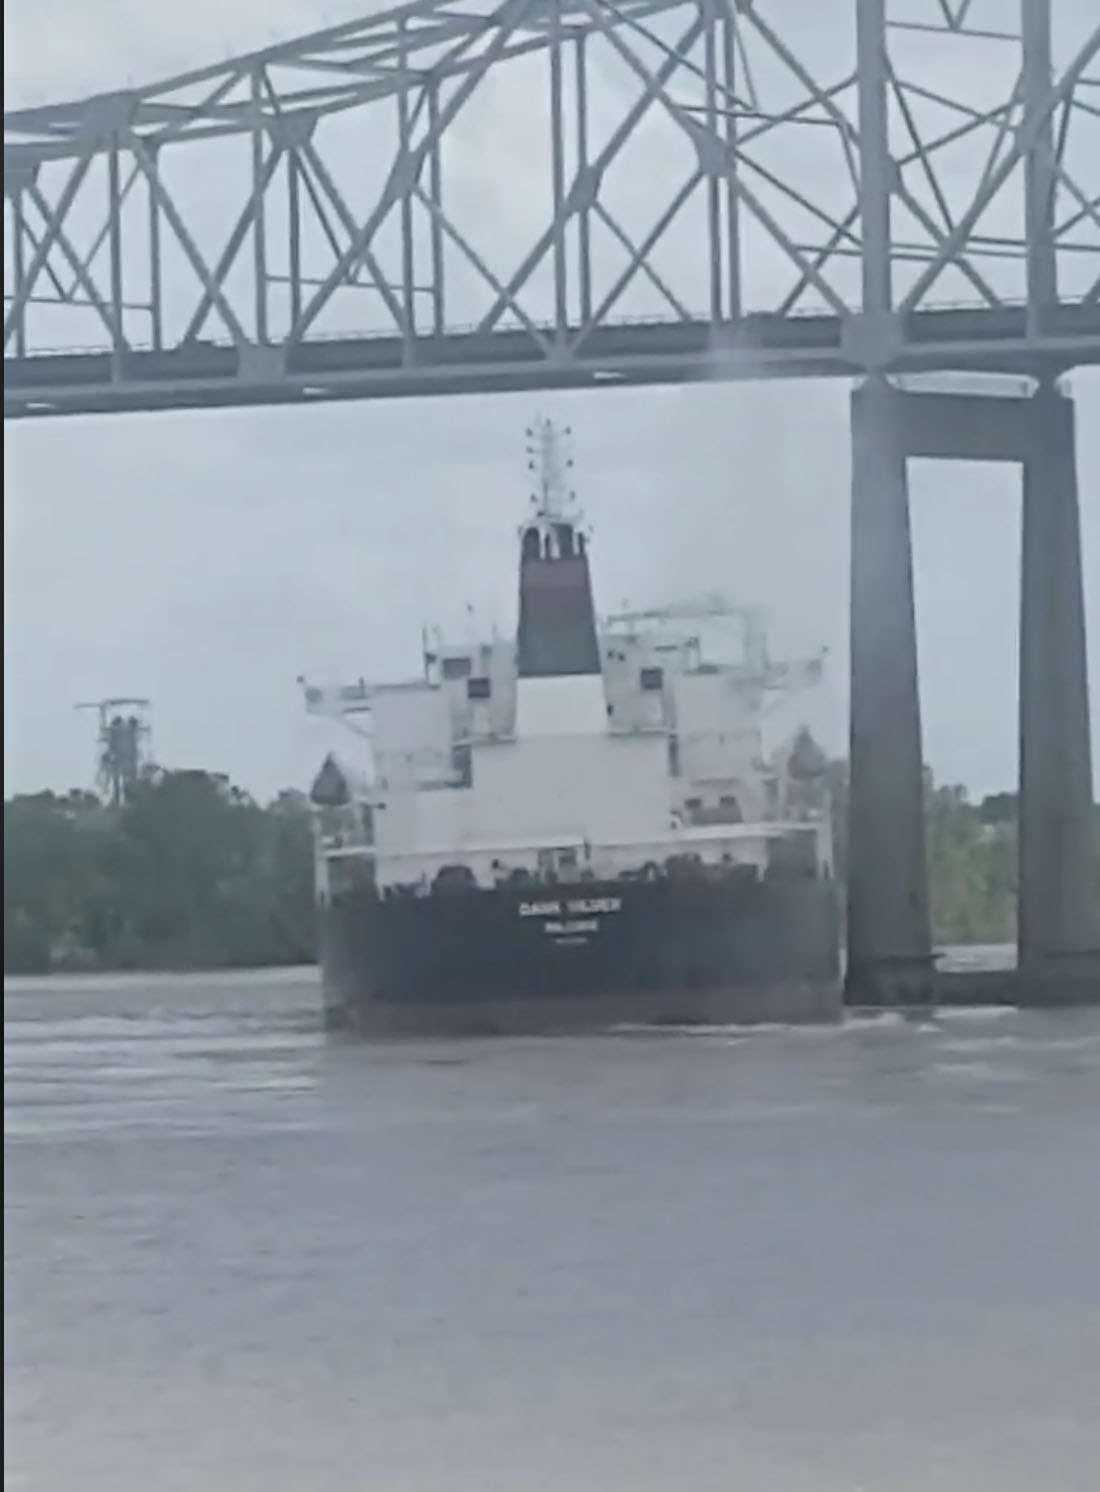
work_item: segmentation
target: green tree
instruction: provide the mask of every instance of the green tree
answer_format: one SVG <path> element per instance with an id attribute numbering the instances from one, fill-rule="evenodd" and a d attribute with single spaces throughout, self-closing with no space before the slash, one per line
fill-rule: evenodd
<path id="1" fill-rule="evenodd" d="M 201 772 L 166 772 L 147 775 L 122 806 L 109 808 L 87 793 L 60 798 L 48 793 L 15 799 L 5 804 L 5 971 L 40 972 L 53 968 L 202 968 L 283 964 L 310 960 L 313 947 L 312 850 L 308 806 L 301 794 L 283 793 L 265 809 L 223 777 Z"/>
<path id="2" fill-rule="evenodd" d="M 1015 939 L 1017 879 L 1016 795 L 996 794 L 975 805 L 960 785 L 936 785 L 931 771 L 926 769 L 924 787 L 925 820 L 929 870 L 933 935 L 937 944 L 1010 943 Z M 847 845 L 848 770 L 846 761 L 833 762 L 830 771 L 834 813 L 835 860 L 839 880 L 847 879 Z"/>

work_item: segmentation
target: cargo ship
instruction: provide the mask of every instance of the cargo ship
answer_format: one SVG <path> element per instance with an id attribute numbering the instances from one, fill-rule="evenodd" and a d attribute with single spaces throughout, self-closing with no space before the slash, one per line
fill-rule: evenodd
<path id="1" fill-rule="evenodd" d="M 459 642 L 425 632 L 422 675 L 408 681 L 327 685 L 300 678 L 308 712 L 341 722 L 358 751 L 329 752 L 312 786 L 319 950 L 326 1026 L 380 1036 L 565 1032 L 621 1026 L 829 1020 L 840 1016 L 839 923 L 826 758 L 805 727 L 768 752 L 762 726 L 770 703 L 820 680 L 825 656 L 786 662 L 771 659 L 762 615 L 713 596 L 691 604 L 597 618 L 590 565 L 591 533 L 568 481 L 567 432 L 540 420 L 527 432 L 534 490 L 517 536 L 518 621 L 513 634 Z"/>

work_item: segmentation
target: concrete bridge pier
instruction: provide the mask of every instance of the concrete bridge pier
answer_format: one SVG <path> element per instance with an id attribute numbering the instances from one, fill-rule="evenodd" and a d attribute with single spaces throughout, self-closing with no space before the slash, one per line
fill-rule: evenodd
<path id="1" fill-rule="evenodd" d="M 851 403 L 852 461 L 851 548 L 851 687 L 846 1000 L 854 1004 L 920 1004 L 932 998 L 933 972 L 923 802 L 923 767 L 906 457 L 907 443 L 905 396 L 881 376 L 872 376 L 853 392 Z"/>
<path id="2" fill-rule="evenodd" d="M 1100 994 L 1100 869 L 1094 829 L 1084 607 L 1073 400 L 1047 381 L 1030 398 L 1027 447 L 1024 456 L 1019 699 L 1019 859 L 1018 944 L 1021 981 L 1036 998 L 1058 998 L 1067 982 L 1077 985 L 1092 978 Z"/>

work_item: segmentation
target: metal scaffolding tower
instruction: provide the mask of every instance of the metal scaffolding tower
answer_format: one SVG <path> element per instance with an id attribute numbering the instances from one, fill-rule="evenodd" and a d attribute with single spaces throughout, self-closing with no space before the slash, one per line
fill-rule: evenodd
<path id="1" fill-rule="evenodd" d="M 98 752 L 96 777 L 98 786 L 106 799 L 116 807 L 127 801 L 135 786 L 151 765 L 151 702 L 146 697 L 114 697 L 80 704 L 76 708 L 82 711 L 95 710 L 99 724 L 97 740 Z"/>
<path id="2" fill-rule="evenodd" d="M 948 368 L 1055 373 L 1100 359 L 1100 26 L 1084 0 L 580 0 L 421 0 L 154 84 L 5 114 L 5 417 L 229 405 L 404 394 L 610 385 L 717 377 L 842 376 Z"/>

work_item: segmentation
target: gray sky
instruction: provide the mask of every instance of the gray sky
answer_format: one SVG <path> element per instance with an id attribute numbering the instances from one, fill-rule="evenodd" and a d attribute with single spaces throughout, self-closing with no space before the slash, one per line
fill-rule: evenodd
<path id="1" fill-rule="evenodd" d="M 75 701 L 123 691 L 153 697 L 156 752 L 165 763 L 220 768 L 260 794 L 309 781 L 321 745 L 317 726 L 303 718 L 294 679 L 299 672 L 394 675 L 416 668 L 421 623 L 460 621 L 468 601 L 485 621 L 513 622 L 515 526 L 527 497 L 523 426 L 536 411 L 561 416 L 573 426 L 578 489 L 596 531 L 594 561 L 603 609 L 717 587 L 768 606 L 778 647 L 833 650 L 831 695 L 811 712 L 832 750 L 844 749 L 847 569 L 848 442 L 844 385 L 717 385 L 550 397 L 477 397 L 317 408 L 87 419 L 8 426 L 5 450 L 5 793 L 88 782 L 94 761 L 91 719 L 73 714 Z M 926 753 L 938 774 L 984 793 L 1014 781 L 1020 479 L 1011 469 L 916 464 L 911 477 Z M 359 4 L 194 0 L 187 8 L 98 0 L 94 10 L 73 0 L 12 0 L 5 18 L 8 101 L 38 101 L 149 78 L 363 10 Z M 1095 746 L 1100 735 L 1100 375 L 1077 375 L 1081 489 Z M 511 132 L 474 138 L 452 168 L 474 200 L 500 202 L 500 234 L 525 242 L 542 221 L 514 222 L 529 184 Z M 496 120 L 510 117 L 507 92 L 493 99 Z"/>

